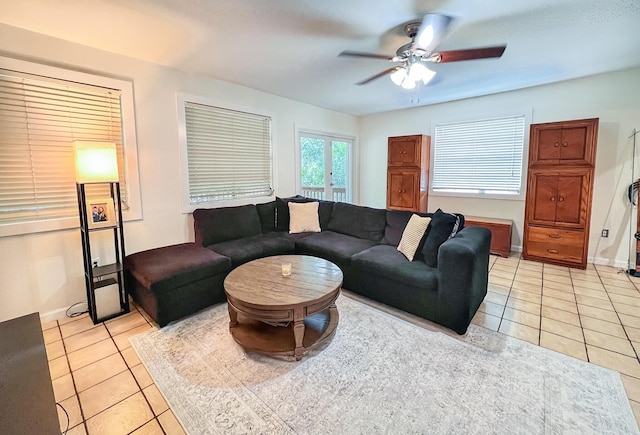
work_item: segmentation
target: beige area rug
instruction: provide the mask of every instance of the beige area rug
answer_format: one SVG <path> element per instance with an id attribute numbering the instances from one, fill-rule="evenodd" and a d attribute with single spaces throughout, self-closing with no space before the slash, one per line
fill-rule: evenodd
<path id="1" fill-rule="evenodd" d="M 639 433 L 618 373 L 472 325 L 464 337 L 458 338 L 428 330 L 341 295 L 338 301 L 340 321 L 333 340 L 300 362 L 285 361 L 244 352 L 229 335 L 226 304 L 219 305 L 157 331 L 150 331 L 130 338 L 133 346 L 185 430 L 191 434 L 259 433 L 264 434 L 366 434 L 386 433 L 485 434 L 622 434 Z"/>

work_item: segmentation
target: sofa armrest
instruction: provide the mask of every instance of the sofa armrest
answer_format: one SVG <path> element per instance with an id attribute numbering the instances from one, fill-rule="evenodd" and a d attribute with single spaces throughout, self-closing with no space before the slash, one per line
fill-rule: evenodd
<path id="1" fill-rule="evenodd" d="M 480 227 L 464 227 L 455 237 L 448 240 L 440 246 L 438 254 L 438 264 L 439 278 L 438 295 L 439 303 L 447 319 L 450 319 L 450 328 L 461 334 L 465 333 L 470 322 L 487 293 L 489 257 L 491 233 L 488 229 Z"/>

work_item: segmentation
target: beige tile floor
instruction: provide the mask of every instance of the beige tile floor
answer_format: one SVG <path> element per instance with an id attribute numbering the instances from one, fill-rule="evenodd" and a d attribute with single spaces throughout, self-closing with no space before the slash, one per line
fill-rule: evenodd
<path id="1" fill-rule="evenodd" d="M 85 315 L 75 318 L 67 318 L 42 324 L 55 398 L 66 410 L 69 416 L 69 434 L 184 434 L 183 430 L 130 344 L 128 337 L 158 326 L 132 303 L 132 312 L 124 316 L 96 325 Z M 67 416 L 58 408 L 61 432 L 67 428 Z"/>
<path id="2" fill-rule="evenodd" d="M 491 256 L 488 294 L 471 323 L 595 364 L 619 371 L 637 421 L 640 425 L 640 363 L 638 357 L 640 348 L 640 278 L 630 277 L 618 268 L 589 264 L 586 270 L 582 270 L 522 260 L 517 256 L 506 258 Z"/>
<path id="3" fill-rule="evenodd" d="M 516 255 L 506 259 L 492 256 L 490 264 L 489 292 L 473 321 L 477 325 L 620 372 L 636 420 L 640 422 L 640 309 L 640 278 L 631 278 L 614 267 L 589 265 L 586 271 L 521 260 Z M 184 434 L 180 425 L 130 345 L 128 337 L 156 326 L 142 310 L 132 304 L 132 313 L 95 326 L 86 315 L 72 319 L 67 318 L 43 324 L 43 328 L 55 397 L 66 409 L 70 416 L 69 434 Z M 59 409 L 60 427 L 66 429 L 66 416 Z"/>

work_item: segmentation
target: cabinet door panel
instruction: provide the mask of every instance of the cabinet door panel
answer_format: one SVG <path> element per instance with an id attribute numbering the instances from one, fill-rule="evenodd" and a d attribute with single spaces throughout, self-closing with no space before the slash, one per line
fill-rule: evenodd
<path id="1" fill-rule="evenodd" d="M 562 128 L 562 137 L 560 151 L 560 159 L 563 163 L 569 160 L 577 161 L 575 162 L 579 163 L 587 161 L 586 150 L 587 126 L 579 126 L 581 127 L 569 128 Z"/>
<path id="2" fill-rule="evenodd" d="M 540 129 L 538 132 L 538 141 L 534 144 L 535 162 L 543 164 L 555 164 L 560 160 L 560 155 L 562 132 L 562 128 L 550 128 L 546 129 Z"/>
<path id="3" fill-rule="evenodd" d="M 584 196 L 586 193 L 588 178 L 586 175 L 564 175 L 558 177 L 557 205 L 556 214 L 556 224 L 562 226 L 578 227 L 583 228 L 586 217 L 586 202 Z"/>
<path id="4" fill-rule="evenodd" d="M 532 175 L 532 182 L 530 186 L 532 190 L 530 197 L 533 202 L 529 221 L 546 224 L 553 224 L 556 219 L 557 189 L 558 178 L 557 175 L 536 175 Z"/>
<path id="5" fill-rule="evenodd" d="M 405 137 L 395 137 L 389 138 L 388 145 L 388 166 L 393 167 L 402 167 L 413 166 L 419 168 L 421 160 L 421 136 L 407 136 Z"/>
<path id="6" fill-rule="evenodd" d="M 388 190 L 387 195 L 388 201 L 387 208 L 394 209 L 407 209 L 412 210 L 417 209 L 417 194 L 416 190 L 419 185 L 419 171 L 395 171 L 391 170 L 388 175 Z"/>

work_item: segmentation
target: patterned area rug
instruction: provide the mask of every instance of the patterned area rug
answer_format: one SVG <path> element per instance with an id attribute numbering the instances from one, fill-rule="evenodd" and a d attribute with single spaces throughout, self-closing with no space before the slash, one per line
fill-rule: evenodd
<path id="1" fill-rule="evenodd" d="M 157 331 L 150 331 L 130 338 L 133 346 L 177 417 L 189 434 L 260 433 L 264 434 L 449 433 L 559 434 L 564 433 L 639 433 L 618 373 L 472 325 L 465 336 L 458 338 L 427 330 L 342 295 L 338 300 L 340 322 L 333 340 L 299 362 L 286 361 L 244 352 L 229 335 L 226 304 L 219 305 Z"/>

